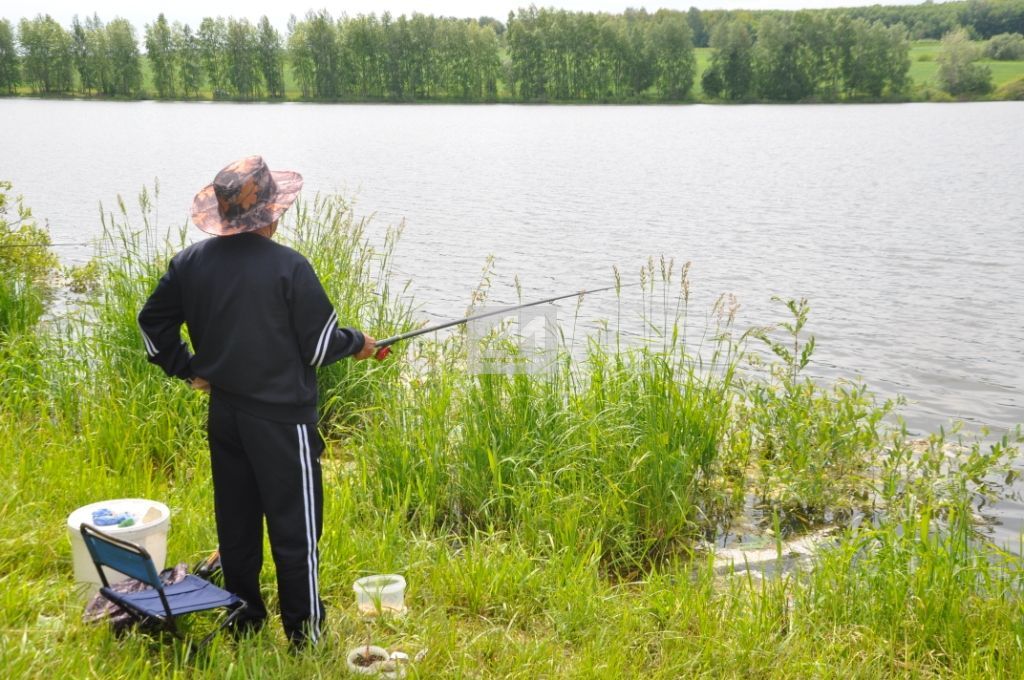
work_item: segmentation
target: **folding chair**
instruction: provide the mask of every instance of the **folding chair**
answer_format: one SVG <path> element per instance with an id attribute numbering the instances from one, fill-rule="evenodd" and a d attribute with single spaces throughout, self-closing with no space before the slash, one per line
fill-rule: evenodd
<path id="1" fill-rule="evenodd" d="M 122 608 L 140 623 L 154 623 L 184 641 L 184 637 L 175 622 L 176 618 L 186 614 L 225 607 L 232 611 L 221 624 L 202 639 L 196 649 L 202 649 L 217 632 L 231 624 L 244 610 L 247 604 L 240 598 L 190 573 L 181 582 L 166 586 L 162 583 L 151 557 L 143 547 L 111 536 L 86 523 L 81 523 L 80 528 L 85 544 L 96 567 L 103 585 L 99 591 L 104 597 Z M 104 572 L 104 566 L 145 583 L 148 589 L 132 593 L 118 593 L 112 590 Z"/>

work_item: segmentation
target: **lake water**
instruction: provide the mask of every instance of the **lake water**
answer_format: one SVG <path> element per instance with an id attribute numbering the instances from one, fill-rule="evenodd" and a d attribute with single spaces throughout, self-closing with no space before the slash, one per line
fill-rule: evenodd
<path id="1" fill-rule="evenodd" d="M 193 194 L 234 157 L 261 153 L 273 168 L 299 170 L 306 178 L 306 193 L 339 191 L 356 197 L 359 213 L 374 213 L 374 238 L 390 223 L 407 222 L 396 260 L 428 319 L 461 316 L 488 255 L 497 256 L 492 300 L 514 301 L 513 276 L 519 275 L 526 300 L 610 283 L 613 264 L 632 280 L 650 255 L 692 262 L 693 316 L 702 324 L 718 294 L 734 292 L 740 301 L 739 327 L 784 318 L 771 296 L 808 297 L 818 348 L 811 373 L 823 377 L 861 377 L 881 397 L 903 394 L 909 401 L 903 412 L 911 430 L 920 434 L 961 418 L 971 429 L 989 425 L 997 434 L 1024 420 L 1024 104 L 1008 102 L 937 105 L 566 107 L 544 106 L 437 106 L 108 102 L 1 99 L 0 104 L 0 178 L 11 180 L 58 243 L 84 241 L 99 234 L 98 202 L 112 207 L 118 194 L 131 199 L 157 176 L 160 184 L 159 221 L 164 228 L 185 224 Z M 85 261 L 89 247 L 65 247 L 59 250 L 65 262 Z M 592 316 L 609 316 L 609 302 L 594 298 L 584 308 Z"/>

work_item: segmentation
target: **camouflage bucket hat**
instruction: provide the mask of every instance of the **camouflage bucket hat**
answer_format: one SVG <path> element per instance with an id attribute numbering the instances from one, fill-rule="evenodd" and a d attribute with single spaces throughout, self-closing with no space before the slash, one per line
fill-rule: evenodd
<path id="1" fill-rule="evenodd" d="M 270 171 L 261 156 L 250 156 L 228 165 L 218 173 L 213 183 L 205 187 L 195 196 L 192 207 L 192 220 L 202 231 L 219 236 L 227 236 L 256 230 L 268 226 L 278 219 L 294 201 L 303 183 L 302 175 L 289 171 Z"/>

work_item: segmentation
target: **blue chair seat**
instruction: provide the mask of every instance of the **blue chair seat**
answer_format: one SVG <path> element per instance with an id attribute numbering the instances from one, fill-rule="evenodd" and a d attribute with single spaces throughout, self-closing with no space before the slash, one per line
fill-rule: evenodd
<path id="1" fill-rule="evenodd" d="M 163 588 L 172 615 L 174 616 L 221 607 L 233 607 L 241 604 L 240 598 L 208 582 L 193 575 L 187 575 L 184 580 Z M 129 603 L 148 616 L 164 617 L 166 613 L 158 591 L 153 588 L 138 592 L 125 594 L 112 593 L 119 599 Z"/>
<path id="2" fill-rule="evenodd" d="M 177 637 L 185 639 L 175 623 L 176 617 L 195 612 L 226 608 L 231 611 L 220 624 L 201 641 L 196 649 L 202 649 L 218 631 L 231 625 L 247 608 L 242 599 L 194 575 L 187 575 L 181 582 L 165 586 L 161 580 L 150 555 L 142 546 L 113 537 L 84 522 L 80 528 L 83 539 L 95 565 L 102 584 L 100 592 L 107 599 L 122 607 L 132 618 L 141 622 L 158 622 Z M 148 585 L 148 589 L 131 593 L 118 593 L 112 590 L 103 568 L 105 566 Z"/>

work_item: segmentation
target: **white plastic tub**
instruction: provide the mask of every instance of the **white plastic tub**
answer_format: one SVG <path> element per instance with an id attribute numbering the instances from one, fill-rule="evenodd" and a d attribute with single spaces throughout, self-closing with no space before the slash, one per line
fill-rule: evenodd
<path id="1" fill-rule="evenodd" d="M 406 586 L 406 582 L 403 576 L 396 574 L 384 574 L 362 577 L 354 582 L 353 589 L 356 595 L 358 611 L 365 616 L 375 616 L 386 613 L 395 614 L 404 614 L 406 610 L 404 603 L 404 594 Z"/>
<path id="2" fill-rule="evenodd" d="M 117 538 L 141 545 L 151 556 L 158 572 L 165 567 L 170 512 L 165 504 L 155 501 L 135 498 L 106 500 L 78 508 L 67 517 L 68 534 L 71 542 L 75 580 L 79 591 L 85 598 L 97 591 L 101 583 L 99 576 L 81 536 L 80 526 L 83 522 L 94 525 L 92 513 L 106 507 L 115 514 L 128 513 L 134 517 L 135 524 L 128 527 L 107 526 L 96 528 Z M 115 583 L 127 578 L 122 574 L 103 568 L 109 583 Z"/>

